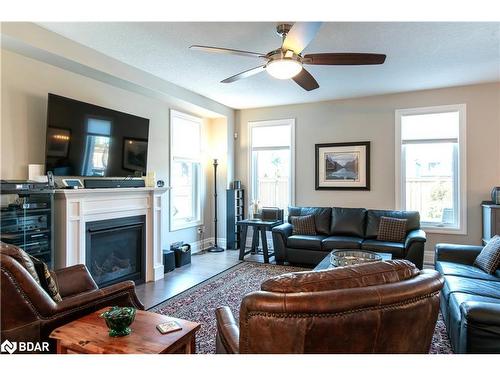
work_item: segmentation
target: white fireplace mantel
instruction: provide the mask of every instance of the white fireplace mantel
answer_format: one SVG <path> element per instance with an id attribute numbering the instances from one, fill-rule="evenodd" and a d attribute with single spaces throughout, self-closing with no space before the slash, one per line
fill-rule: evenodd
<path id="1" fill-rule="evenodd" d="M 146 215 L 146 244 L 145 277 L 146 281 L 152 281 L 162 279 L 164 274 L 162 254 L 162 219 L 163 195 L 168 188 L 107 188 L 103 189 L 66 189 L 56 190 L 55 199 L 55 264 L 57 269 L 77 264 L 85 264 L 86 236 L 86 223 L 96 221 L 142 215 Z"/>

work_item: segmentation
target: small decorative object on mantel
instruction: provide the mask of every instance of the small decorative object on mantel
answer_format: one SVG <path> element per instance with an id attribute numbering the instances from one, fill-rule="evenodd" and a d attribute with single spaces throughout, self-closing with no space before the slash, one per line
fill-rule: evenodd
<path id="1" fill-rule="evenodd" d="M 129 327 L 135 319 L 136 309 L 132 307 L 123 307 L 113 306 L 107 311 L 103 312 L 100 316 L 105 319 L 106 324 L 109 329 L 109 337 L 117 337 L 126 336 L 131 333 L 131 328 Z"/>
<path id="2" fill-rule="evenodd" d="M 370 190 L 370 142 L 349 142 L 347 143 L 339 143 L 315 144 L 315 190 Z"/>

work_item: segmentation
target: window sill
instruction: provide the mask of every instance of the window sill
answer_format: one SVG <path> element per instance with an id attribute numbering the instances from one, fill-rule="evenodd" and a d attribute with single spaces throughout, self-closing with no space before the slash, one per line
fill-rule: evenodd
<path id="1" fill-rule="evenodd" d="M 467 235 L 467 233 L 466 229 L 460 228 L 451 228 L 431 227 L 421 226 L 421 229 L 427 233 L 434 234 L 456 235 Z"/>
<path id="2" fill-rule="evenodd" d="M 201 220 L 197 220 L 199 221 L 194 221 L 185 223 L 181 223 L 175 224 L 171 223 L 170 228 L 170 232 L 187 229 L 200 226 L 201 225 L 203 225 L 203 221 Z"/>

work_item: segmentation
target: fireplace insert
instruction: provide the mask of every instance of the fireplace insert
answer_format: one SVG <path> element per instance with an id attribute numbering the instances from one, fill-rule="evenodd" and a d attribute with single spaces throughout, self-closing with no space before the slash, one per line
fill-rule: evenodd
<path id="1" fill-rule="evenodd" d="M 143 215 L 130 217 L 88 222 L 86 225 L 86 265 L 99 287 L 110 285 L 126 280 L 132 280 L 138 283 L 144 282 L 145 277 L 145 229 L 146 217 Z"/>

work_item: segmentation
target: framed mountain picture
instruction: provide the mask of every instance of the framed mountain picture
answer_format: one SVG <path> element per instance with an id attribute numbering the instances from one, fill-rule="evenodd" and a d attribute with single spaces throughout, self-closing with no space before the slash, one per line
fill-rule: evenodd
<path id="1" fill-rule="evenodd" d="M 349 142 L 347 143 L 337 143 L 315 144 L 315 190 L 370 190 L 370 142 Z"/>

